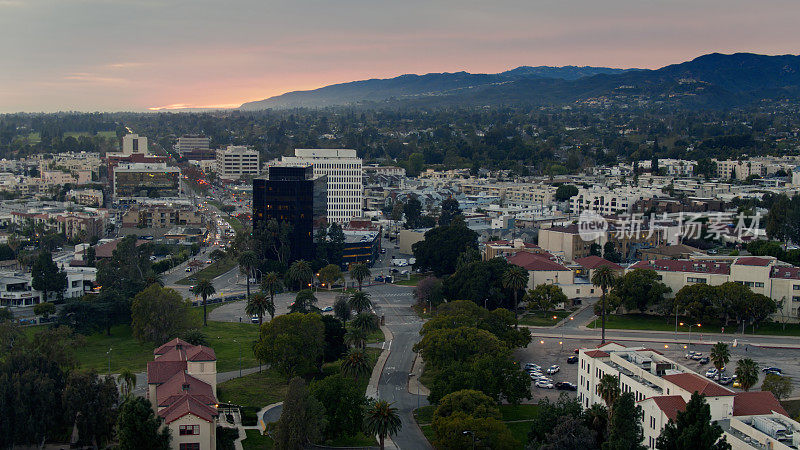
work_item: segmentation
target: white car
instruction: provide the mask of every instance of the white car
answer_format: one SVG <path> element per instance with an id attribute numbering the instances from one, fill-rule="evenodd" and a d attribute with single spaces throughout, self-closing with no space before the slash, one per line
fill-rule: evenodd
<path id="1" fill-rule="evenodd" d="M 552 365 L 551 367 L 547 369 L 547 374 L 552 375 L 559 372 L 560 370 L 560 366 L 556 365 Z"/>
<path id="2" fill-rule="evenodd" d="M 536 386 L 539 388 L 549 389 L 553 389 L 554 385 L 550 382 L 545 380 L 540 380 L 536 382 Z"/>
<path id="3" fill-rule="evenodd" d="M 706 371 L 705 376 L 708 378 L 713 378 L 718 375 L 718 370 L 715 368 L 711 368 Z"/>

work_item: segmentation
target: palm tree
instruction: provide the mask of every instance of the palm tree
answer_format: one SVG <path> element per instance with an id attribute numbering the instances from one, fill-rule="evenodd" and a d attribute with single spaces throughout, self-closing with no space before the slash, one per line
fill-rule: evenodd
<path id="1" fill-rule="evenodd" d="M 350 307 L 354 310 L 359 314 L 366 310 L 370 310 L 372 306 L 369 293 L 361 291 L 357 291 L 351 295 L 348 301 Z"/>
<path id="2" fill-rule="evenodd" d="M 358 290 L 361 291 L 363 282 L 365 279 L 369 279 L 371 276 L 371 272 L 369 268 L 364 264 L 359 263 L 352 266 L 349 273 L 350 278 L 358 283 Z"/>
<path id="3" fill-rule="evenodd" d="M 614 284 L 616 277 L 613 270 L 608 266 L 601 266 L 595 270 L 591 280 L 594 286 L 599 287 L 602 293 L 601 298 L 601 309 L 602 325 L 601 344 L 605 344 L 605 330 L 606 308 L 606 297 L 608 289 Z"/>
<path id="4" fill-rule="evenodd" d="M 238 258 L 239 267 L 241 273 L 246 275 L 247 279 L 246 283 L 246 287 L 247 297 L 250 298 L 250 279 L 253 273 L 254 268 L 258 265 L 258 258 L 255 252 L 251 250 L 248 250 L 241 253 Z"/>
<path id="5" fill-rule="evenodd" d="M 366 337 L 366 333 L 363 329 L 357 328 L 352 328 L 346 332 L 344 336 L 344 340 L 345 344 L 356 349 L 360 349 L 365 347 Z"/>
<path id="6" fill-rule="evenodd" d="M 609 414 L 610 418 L 614 403 L 620 395 L 621 391 L 619 385 L 619 380 L 617 376 L 605 374 L 600 380 L 598 387 L 598 392 L 600 396 L 606 404 Z"/>
<path id="7" fill-rule="evenodd" d="M 299 312 L 306 313 L 310 312 L 315 305 L 317 300 L 313 293 L 310 289 L 304 289 L 299 292 L 296 296 L 294 304 L 290 306 L 290 312 Z"/>
<path id="8" fill-rule="evenodd" d="M 521 267 L 514 264 L 505 271 L 502 277 L 502 284 L 505 289 L 512 289 L 514 300 L 515 328 L 517 325 L 516 321 L 518 313 L 518 293 L 527 286 L 529 276 L 526 270 Z"/>
<path id="9" fill-rule="evenodd" d="M 192 290 L 193 293 L 202 297 L 203 311 L 203 326 L 207 326 L 207 298 L 215 294 L 216 292 L 214 287 L 212 283 L 206 278 L 201 278 Z"/>
<path id="10" fill-rule="evenodd" d="M 117 377 L 117 382 L 119 383 L 124 397 L 131 396 L 136 386 L 136 375 L 129 369 L 126 368 L 121 370 L 120 374 Z"/>
<path id="11" fill-rule="evenodd" d="M 747 391 L 757 383 L 759 374 L 759 367 L 756 362 L 749 358 L 745 358 L 738 361 L 735 372 L 737 379 L 741 386 L 741 388 Z"/>
<path id="12" fill-rule="evenodd" d="M 379 329 L 378 318 L 375 314 L 371 313 L 359 313 L 352 321 L 350 325 L 355 329 L 363 330 L 365 333 L 369 333 L 378 329 Z"/>
<path id="13" fill-rule="evenodd" d="M 341 320 L 344 324 L 350 319 L 352 311 L 351 307 L 346 299 L 348 298 L 340 297 L 334 302 L 333 308 L 334 316 Z"/>
<path id="14" fill-rule="evenodd" d="M 281 282 L 278 274 L 273 271 L 264 275 L 262 279 L 262 290 L 269 293 L 270 298 L 267 311 L 271 314 L 271 320 L 274 319 L 275 310 L 274 297 L 276 292 L 281 286 Z"/>
<path id="15" fill-rule="evenodd" d="M 248 300 L 245 309 L 245 313 L 251 316 L 258 316 L 259 320 L 259 324 L 263 324 L 263 317 L 264 313 L 268 310 L 268 306 L 269 300 L 262 292 L 255 292 Z"/>
<path id="16" fill-rule="evenodd" d="M 715 368 L 719 371 L 730 361 L 730 352 L 727 344 L 722 342 L 718 342 L 712 346 L 710 353 L 710 358 Z"/>
<path id="17" fill-rule="evenodd" d="M 397 434 L 402 427 L 402 423 L 396 408 L 392 407 L 392 404 L 384 400 L 376 400 L 370 405 L 365 413 L 364 422 L 365 431 L 369 434 L 379 436 L 380 450 L 384 450 L 384 441 L 387 436 L 391 436 Z"/>
<path id="18" fill-rule="evenodd" d="M 340 370 L 345 377 L 353 377 L 357 383 L 360 376 L 365 376 L 371 374 L 371 368 L 368 357 L 365 351 L 357 349 L 351 349 L 343 358 L 340 368 Z"/>
<path id="19" fill-rule="evenodd" d="M 292 283 L 299 286 L 300 290 L 304 289 L 305 287 L 310 286 L 313 274 L 312 270 L 308 262 L 304 260 L 299 260 L 292 263 L 287 271 L 287 279 Z"/>

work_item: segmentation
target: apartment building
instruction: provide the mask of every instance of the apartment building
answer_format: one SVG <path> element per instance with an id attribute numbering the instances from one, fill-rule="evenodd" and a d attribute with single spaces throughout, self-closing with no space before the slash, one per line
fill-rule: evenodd
<path id="1" fill-rule="evenodd" d="M 116 167 L 113 173 L 113 190 L 115 198 L 142 197 L 158 198 L 169 197 L 179 197 L 181 193 L 181 171 L 178 167 L 169 166 L 165 163 L 123 163 Z"/>
<path id="2" fill-rule="evenodd" d="M 511 205 L 531 205 L 548 206 L 553 204 L 555 200 L 556 187 L 546 184 L 515 184 L 506 186 L 505 193 L 505 203 Z"/>
<path id="3" fill-rule="evenodd" d="M 135 134 L 128 134 L 123 137 L 122 142 L 122 152 L 124 155 L 139 154 L 148 154 L 148 141 L 146 137 Z"/>
<path id="4" fill-rule="evenodd" d="M 791 448 L 787 445 L 796 446 L 800 439 L 796 433 L 792 436 L 791 431 L 800 429 L 800 424 L 787 417 L 787 413 L 770 391 L 736 393 L 697 374 L 690 369 L 667 358 L 656 350 L 640 347 L 626 347 L 613 341 L 592 349 L 579 349 L 577 398 L 582 407 L 587 408 L 593 404 L 605 404 L 599 393 L 599 381 L 606 375 L 616 376 L 622 393 L 632 393 L 643 411 L 642 422 L 644 433 L 643 444 L 649 448 L 655 448 L 656 440 L 669 420 L 675 420 L 678 412 L 683 411 L 694 392 L 704 395 L 711 411 L 711 418 L 723 428 L 725 439 L 736 449 L 767 448 Z"/>
<path id="5" fill-rule="evenodd" d="M 593 241 L 586 241 L 580 234 L 579 225 L 575 224 L 563 226 L 552 226 L 548 228 L 541 228 L 538 233 L 538 246 L 559 257 L 564 261 L 571 262 L 590 255 L 592 244 L 598 244 L 602 250 L 607 242 L 611 242 L 616 250 L 625 260 L 634 257 L 637 249 L 657 247 L 663 245 L 671 234 L 671 228 L 653 225 L 652 231 L 645 225 L 638 229 L 626 229 L 624 224 L 618 223 L 611 222 L 605 232 Z"/>
<path id="6" fill-rule="evenodd" d="M 489 260 L 498 257 L 502 257 L 506 258 L 514 255 L 519 252 L 524 251 L 540 254 L 547 254 L 547 256 L 552 256 L 539 246 L 535 244 L 525 242 L 521 239 L 515 239 L 511 240 L 504 240 L 488 241 L 483 244 L 482 253 L 482 260 Z"/>
<path id="7" fill-rule="evenodd" d="M 103 206 L 104 200 L 103 192 L 98 189 L 79 189 L 77 190 L 73 189 L 67 192 L 66 197 L 71 200 L 81 205 L 88 206 Z"/>
<path id="8" fill-rule="evenodd" d="M 153 350 L 155 359 L 147 364 L 147 395 L 157 415 L 164 419 L 164 425 L 170 429 L 172 437 L 171 448 L 177 450 L 214 450 L 216 446 L 216 430 L 219 414 L 217 409 L 216 358 L 214 350 L 205 346 L 193 345 L 177 338 Z"/>
<path id="9" fill-rule="evenodd" d="M 217 150 L 216 155 L 216 172 L 219 178 L 226 181 L 233 181 L 237 180 L 243 176 L 257 176 L 260 172 L 260 155 L 258 151 L 250 149 L 245 146 L 228 146 L 227 148 Z"/>
<path id="10" fill-rule="evenodd" d="M 328 222 L 347 223 L 351 218 L 362 216 L 364 186 L 363 181 L 363 166 L 362 159 L 357 157 L 357 150 L 347 149 L 295 149 L 295 157 L 283 156 L 279 164 L 293 166 L 300 166 L 313 165 L 314 176 L 327 175 L 327 218 Z"/>
<path id="11" fill-rule="evenodd" d="M 172 205 L 168 204 L 152 205 L 140 204 L 124 212 L 121 219 L 121 226 L 120 235 L 136 234 L 141 235 L 150 235 L 156 237 L 161 237 L 168 231 L 176 226 L 203 227 L 203 216 L 195 209 L 189 205 Z"/>
<path id="12" fill-rule="evenodd" d="M 682 177 L 690 177 L 694 175 L 694 170 L 697 164 L 697 161 L 666 158 L 657 158 L 659 171 L 664 175 Z M 642 160 L 637 162 L 638 168 L 642 170 L 652 170 L 652 160 Z"/>
<path id="13" fill-rule="evenodd" d="M 526 270 L 529 276 L 527 289 L 532 289 L 541 284 L 556 284 L 569 299 L 597 296 L 599 292 L 596 287 L 587 280 L 574 277 L 575 273 L 570 269 L 559 263 L 552 255 L 545 253 L 535 253 L 520 251 L 511 257 L 507 258 L 508 263 L 519 266 Z"/>
<path id="14" fill-rule="evenodd" d="M 716 177 L 723 179 L 729 179 L 734 178 L 738 180 L 746 180 L 750 175 L 761 177 L 771 176 L 782 170 L 787 173 L 791 174 L 793 169 L 798 166 L 798 160 L 793 157 L 773 158 L 775 157 L 764 157 L 760 158 L 752 158 L 745 160 L 713 160 L 717 165 Z"/>
<path id="15" fill-rule="evenodd" d="M 635 204 L 641 200 L 665 196 L 660 189 L 654 188 L 638 188 L 630 187 L 614 189 L 601 188 L 596 186 L 591 188 L 578 188 L 578 194 L 570 199 L 570 210 L 574 215 L 586 210 L 596 212 L 603 215 L 610 214 L 623 214 L 632 212 Z"/>
<path id="16" fill-rule="evenodd" d="M 367 175 L 381 175 L 385 176 L 406 177 L 406 171 L 404 168 L 395 166 L 386 166 L 369 165 L 363 166 L 364 174 Z"/>

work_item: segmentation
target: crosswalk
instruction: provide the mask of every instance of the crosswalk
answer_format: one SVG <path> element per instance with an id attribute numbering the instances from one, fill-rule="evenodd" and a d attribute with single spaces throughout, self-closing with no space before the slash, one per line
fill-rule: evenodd
<path id="1" fill-rule="evenodd" d="M 413 295 L 413 293 L 411 292 L 403 292 L 399 293 L 381 294 L 376 295 L 378 296 L 383 297 L 409 297 Z"/>

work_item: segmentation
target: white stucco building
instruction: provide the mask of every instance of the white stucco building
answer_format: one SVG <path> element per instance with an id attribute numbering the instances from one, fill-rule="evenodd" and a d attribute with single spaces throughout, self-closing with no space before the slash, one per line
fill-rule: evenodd
<path id="1" fill-rule="evenodd" d="M 258 175 L 260 171 L 260 155 L 258 151 L 250 149 L 245 146 L 228 146 L 227 148 L 217 150 L 216 155 L 216 172 L 220 179 L 229 181 L 236 180 L 245 175 Z"/>

